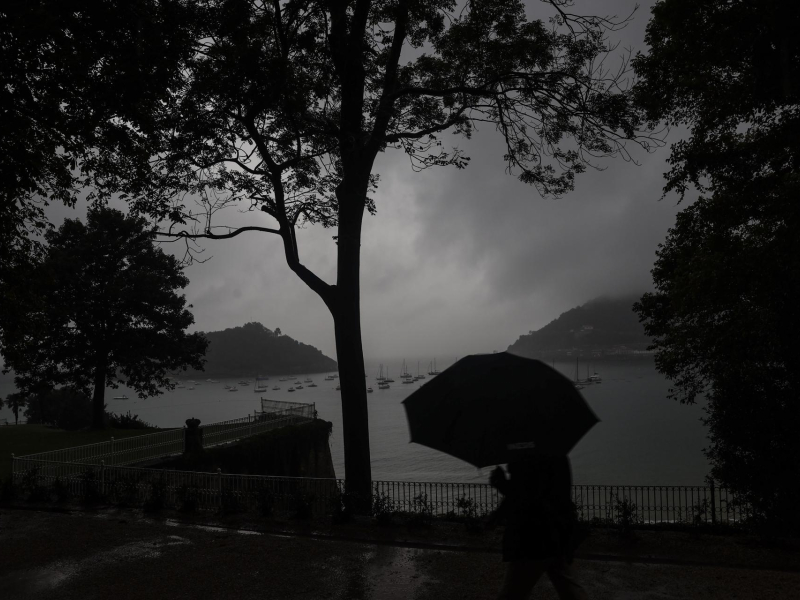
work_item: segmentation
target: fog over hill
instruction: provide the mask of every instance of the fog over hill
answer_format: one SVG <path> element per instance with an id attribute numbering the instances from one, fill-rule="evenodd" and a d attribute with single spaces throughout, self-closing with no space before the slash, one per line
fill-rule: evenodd
<path id="1" fill-rule="evenodd" d="M 569 310 L 540 329 L 520 336 L 518 340 L 508 347 L 509 352 L 534 358 L 571 353 L 610 355 L 644 351 L 650 343 L 638 318 L 632 309 L 633 303 L 639 299 L 639 294 L 617 298 L 600 297 Z"/>

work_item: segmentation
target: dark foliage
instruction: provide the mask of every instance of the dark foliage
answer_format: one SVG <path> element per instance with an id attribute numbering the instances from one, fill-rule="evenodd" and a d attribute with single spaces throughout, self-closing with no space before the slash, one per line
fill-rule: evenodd
<path id="1" fill-rule="evenodd" d="M 673 145 L 665 191 L 675 190 L 683 195 L 693 186 L 705 191 L 773 188 L 774 181 L 797 169 L 800 158 L 797 132 L 800 128 L 800 38 L 796 33 L 800 27 L 800 4 L 792 0 L 772 0 L 768 2 L 731 2 L 727 0 L 664 0 L 654 5 L 646 36 L 650 51 L 635 58 L 634 67 L 640 79 L 635 89 L 636 98 L 652 121 L 666 120 L 670 123 L 690 127 L 690 138 Z"/>
<path id="2" fill-rule="evenodd" d="M 310 519 L 313 515 L 313 504 L 315 499 L 315 495 L 299 488 L 292 494 L 290 500 L 290 508 L 292 512 L 292 517 L 299 520 L 305 520 Z"/>
<path id="3" fill-rule="evenodd" d="M 193 23 L 196 3 L 174 0 L 4 0 L 0 20 L 0 109 L 4 119 L 0 120 L 0 280 L 7 267 L 42 249 L 35 236 L 49 229 L 43 208 L 51 201 L 74 205 L 83 186 L 93 186 L 98 198 L 107 198 L 117 179 L 144 172 L 155 148 L 154 119 L 175 87 L 178 68 L 192 49 L 187 33 Z"/>
<path id="4" fill-rule="evenodd" d="M 408 528 L 418 528 L 416 527 L 428 528 L 432 527 L 433 521 L 433 510 L 428 499 L 427 494 L 423 493 L 413 497 L 413 507 L 411 511 L 407 516 L 407 523 Z"/>
<path id="5" fill-rule="evenodd" d="M 378 524 L 383 526 L 392 525 L 394 522 L 394 517 L 397 512 L 397 510 L 390 496 L 384 492 L 380 493 L 375 493 L 373 497 L 372 508 L 372 515 Z"/>
<path id="6" fill-rule="evenodd" d="M 107 412 L 107 422 L 108 426 L 114 429 L 146 429 L 155 428 L 155 425 L 151 424 L 140 419 L 138 415 L 132 415 L 129 410 L 127 413 L 118 415 L 112 412 Z"/>
<path id="7" fill-rule="evenodd" d="M 1 397 L 0 400 L 0 408 L 4 405 L 13 412 L 15 419 L 15 424 L 18 424 L 20 411 L 24 409 L 27 403 L 27 398 L 25 394 L 20 392 L 8 394 L 4 401 Z"/>
<path id="8" fill-rule="evenodd" d="M 207 342 L 202 335 L 185 331 L 194 321 L 183 296 L 177 292 L 189 284 L 178 261 L 154 245 L 152 232 L 144 220 L 107 208 L 89 210 L 87 224 L 67 219 L 58 231 L 48 233 L 46 257 L 28 273 L 23 288 L 14 292 L 16 298 L 24 303 L 24 308 L 17 306 L 14 321 L 0 316 L 0 345 L 7 367 L 14 369 L 16 383 L 23 392 L 30 393 L 59 384 L 67 384 L 88 394 L 93 389 L 92 426 L 102 428 L 104 417 L 103 403 L 106 384 L 116 388 L 120 382 L 136 390 L 141 398 L 156 395 L 175 386 L 168 376 L 170 371 L 188 366 L 200 369 Z"/>
<path id="9" fill-rule="evenodd" d="M 105 502 L 106 498 L 103 491 L 101 483 L 101 474 L 95 468 L 88 468 L 81 476 L 81 500 L 88 505 L 96 505 Z"/>
<path id="10" fill-rule="evenodd" d="M 24 413 L 28 423 L 52 425 L 65 430 L 76 430 L 85 428 L 90 426 L 92 421 L 92 403 L 90 397 L 82 391 L 69 387 L 43 392 L 30 397 Z"/>
<path id="11" fill-rule="evenodd" d="M 275 495 L 270 487 L 263 485 L 255 492 L 255 498 L 257 509 L 262 516 L 268 518 L 273 516 L 275 505 Z"/>
<path id="12" fill-rule="evenodd" d="M 143 505 L 143 511 L 151 513 L 155 513 L 159 512 L 167 507 L 167 497 L 166 480 L 163 475 L 159 475 L 148 482 L 149 484 L 149 494 Z"/>
<path id="13" fill-rule="evenodd" d="M 673 146 L 666 188 L 685 194 L 691 185 L 707 193 L 680 214 L 659 251 L 653 272 L 655 293 L 645 294 L 636 308 L 656 351 L 656 366 L 673 381 L 672 397 L 688 403 L 704 398 L 711 443 L 705 451 L 712 465 L 712 476 L 753 509 L 753 521 L 774 529 L 800 531 L 796 508 L 800 499 L 800 442 L 795 432 L 800 428 L 800 379 L 794 334 L 800 325 L 800 236 L 800 136 L 800 38 L 795 34 L 800 20 L 800 4 L 786 0 L 764 3 L 668 0 L 655 4 L 647 36 L 652 51 L 636 60 L 635 69 L 641 77 L 636 94 L 650 118 L 690 126 L 691 138 Z"/>

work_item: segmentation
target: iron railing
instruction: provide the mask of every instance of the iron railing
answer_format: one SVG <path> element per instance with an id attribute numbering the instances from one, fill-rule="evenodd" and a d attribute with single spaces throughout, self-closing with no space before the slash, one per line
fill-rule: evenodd
<path id="1" fill-rule="evenodd" d="M 50 451 L 14 458 L 14 465 L 22 464 L 17 461 L 45 463 L 122 466 L 145 462 L 182 453 L 184 451 L 185 429 L 181 428 L 119 439 L 112 438 L 108 441 L 64 449 Z M 203 447 L 210 447 L 231 442 L 284 426 L 308 421 L 313 419 L 316 413 L 314 404 L 290 403 L 297 405 L 279 410 L 264 411 L 245 417 L 201 426 Z"/>

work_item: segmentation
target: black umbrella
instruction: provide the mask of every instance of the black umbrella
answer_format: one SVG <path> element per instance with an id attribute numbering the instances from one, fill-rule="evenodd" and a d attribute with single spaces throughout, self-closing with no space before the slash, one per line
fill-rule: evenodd
<path id="1" fill-rule="evenodd" d="M 566 455 L 594 424 L 599 420 L 570 380 L 544 363 L 503 352 L 492 354 L 467 356 L 436 376 L 404 400 L 412 441 L 445 452 L 479 467 L 508 462 L 509 452 L 518 449 L 533 449 L 549 454 Z"/>

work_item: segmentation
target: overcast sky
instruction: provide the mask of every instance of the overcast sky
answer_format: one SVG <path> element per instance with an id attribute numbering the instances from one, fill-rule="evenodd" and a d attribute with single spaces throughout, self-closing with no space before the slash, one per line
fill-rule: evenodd
<path id="1" fill-rule="evenodd" d="M 663 240 L 679 209 L 675 196 L 659 201 L 669 148 L 652 153 L 634 152 L 638 165 L 615 159 L 603 161 L 604 171 L 590 171 L 578 177 L 575 191 L 559 200 L 543 199 L 534 190 L 505 173 L 500 136 L 487 126 L 470 141 L 458 139 L 458 143 L 473 160 L 465 172 L 447 167 L 414 174 L 405 156 L 397 151 L 379 157 L 376 169 L 382 180 L 376 199 L 378 215 L 366 216 L 362 244 L 362 329 L 366 359 L 397 357 L 450 359 L 472 353 L 504 349 L 521 334 L 540 327 L 568 309 L 601 295 L 616 295 L 650 290 L 650 272 L 658 243 Z M 286 267 L 280 239 L 275 235 L 252 233 L 230 240 L 203 243 L 212 260 L 186 269 L 191 282 L 185 293 L 193 305 L 197 329 L 216 330 L 256 320 L 336 357 L 332 320 L 323 302 Z M 312 227 L 299 233 L 301 260 L 326 281 L 335 283 L 335 231 Z M 651 2 L 644 1 L 627 30 L 614 34 L 623 46 L 645 51 L 643 39 Z M 576 13 L 584 6 L 596 14 L 629 14 L 635 2 L 597 0 L 577 4 Z M 235 215 L 227 221 L 268 225 L 264 214 Z M 56 206 L 50 215 L 56 220 L 85 214 L 85 206 L 73 211 Z M 678 141 L 673 131 L 667 141 Z"/>

